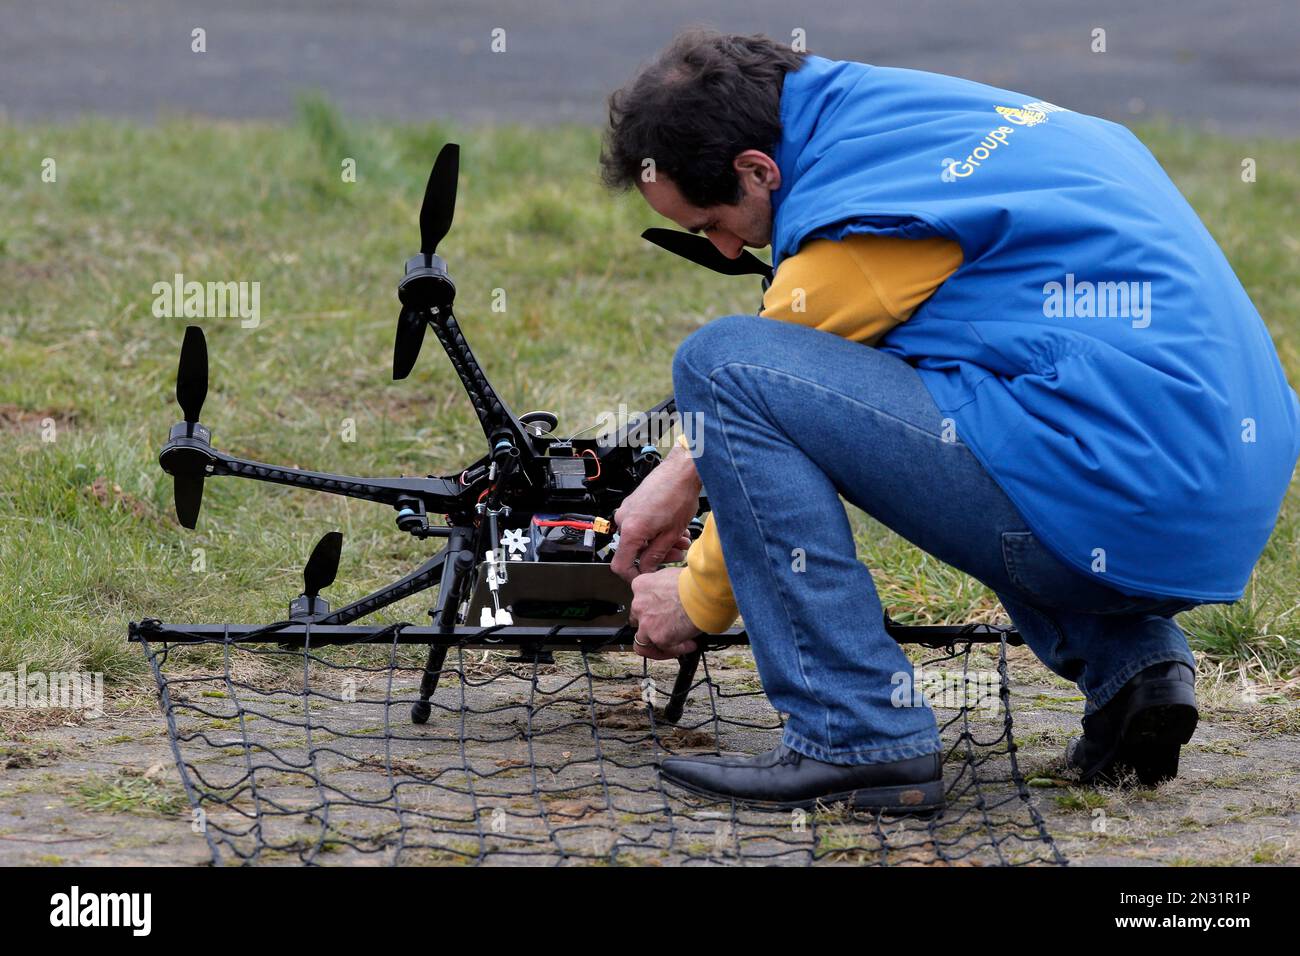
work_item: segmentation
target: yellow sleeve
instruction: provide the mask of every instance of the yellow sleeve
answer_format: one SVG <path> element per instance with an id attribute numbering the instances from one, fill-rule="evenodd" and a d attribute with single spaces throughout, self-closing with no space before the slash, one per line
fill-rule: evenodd
<path id="1" fill-rule="evenodd" d="M 856 234 L 841 241 L 818 239 L 808 243 L 795 255 L 783 261 L 763 299 L 762 316 L 804 325 L 873 346 L 886 332 L 907 319 L 962 263 L 960 245 L 942 238 L 914 240 Z"/>
<path id="2" fill-rule="evenodd" d="M 687 615 L 703 633 L 717 633 L 727 630 L 735 621 L 739 613 L 724 562 L 722 548 L 713 517 L 711 513 L 706 516 L 703 530 L 700 537 L 692 543 L 686 554 L 687 566 L 678 578 L 678 596 Z"/>
<path id="3" fill-rule="evenodd" d="M 781 263 L 764 297 L 761 316 L 801 324 L 872 346 L 888 331 L 905 320 L 961 265 L 962 255 L 959 244 L 941 238 L 917 240 L 859 235 L 841 241 L 813 240 Z M 690 620 L 705 633 L 716 633 L 731 627 L 739 613 L 728 577 L 713 515 L 708 515 L 701 536 L 690 546 L 678 584 L 679 598 Z"/>

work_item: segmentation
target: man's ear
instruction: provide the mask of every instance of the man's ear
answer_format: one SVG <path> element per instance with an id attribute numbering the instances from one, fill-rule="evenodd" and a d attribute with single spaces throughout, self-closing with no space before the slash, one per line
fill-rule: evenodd
<path id="1" fill-rule="evenodd" d="M 781 172 L 775 161 L 763 151 L 752 149 L 739 153 L 733 161 L 733 168 L 744 184 L 771 191 L 779 190 L 781 183 Z"/>

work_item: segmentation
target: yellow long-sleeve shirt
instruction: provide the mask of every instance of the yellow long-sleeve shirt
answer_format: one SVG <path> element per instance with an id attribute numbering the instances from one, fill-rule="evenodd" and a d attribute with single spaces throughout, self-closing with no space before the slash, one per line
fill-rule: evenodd
<path id="1" fill-rule="evenodd" d="M 807 243 L 797 254 L 782 261 L 763 299 L 762 317 L 805 325 L 871 346 L 896 325 L 904 321 L 961 265 L 962 255 L 959 244 L 940 238 L 917 240 L 859 235 L 836 241 L 821 239 Z M 724 562 L 720 538 L 710 512 L 700 537 L 689 548 L 677 588 L 686 615 L 705 633 L 716 633 L 730 628 L 739 613 Z"/>

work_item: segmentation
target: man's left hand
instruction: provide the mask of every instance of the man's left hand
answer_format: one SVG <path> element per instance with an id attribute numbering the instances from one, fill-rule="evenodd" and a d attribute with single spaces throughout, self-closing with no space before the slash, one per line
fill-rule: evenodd
<path id="1" fill-rule="evenodd" d="M 688 617 L 678 597 L 678 578 L 684 569 L 676 567 L 640 574 L 632 580 L 633 599 L 629 615 L 630 621 L 638 626 L 635 649 L 639 655 L 655 660 L 671 659 L 697 650 L 695 639 L 702 632 Z"/>

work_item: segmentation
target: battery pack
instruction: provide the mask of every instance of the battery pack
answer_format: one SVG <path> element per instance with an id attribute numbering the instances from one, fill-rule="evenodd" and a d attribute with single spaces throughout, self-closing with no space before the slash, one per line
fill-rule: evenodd
<path id="1" fill-rule="evenodd" d="M 533 560 L 544 561 L 552 560 L 565 561 L 595 560 L 596 553 L 607 545 L 612 538 L 611 534 L 597 530 L 601 528 L 608 529 L 610 523 L 591 515 L 568 513 L 534 515 L 530 523 L 530 552 Z"/>

